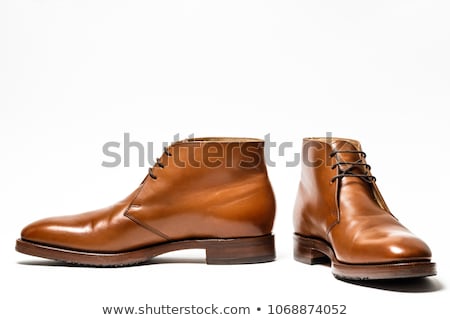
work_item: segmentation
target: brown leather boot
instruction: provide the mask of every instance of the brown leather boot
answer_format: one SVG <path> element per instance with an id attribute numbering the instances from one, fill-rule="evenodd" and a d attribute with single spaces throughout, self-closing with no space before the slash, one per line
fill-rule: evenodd
<path id="1" fill-rule="evenodd" d="M 271 261 L 275 259 L 274 237 L 271 233 L 275 214 L 275 199 L 267 174 L 264 158 L 264 141 L 255 139 L 225 138 L 197 138 L 177 142 L 168 147 L 138 188 L 125 199 L 107 208 L 76 215 L 50 218 L 34 222 L 23 229 L 21 237 L 16 243 L 16 250 L 26 254 L 78 264 L 100 266 L 116 266 L 142 263 L 158 255 L 175 250 L 194 248 L 206 249 L 206 263 L 213 264 L 254 263 Z"/>
<path id="2" fill-rule="evenodd" d="M 294 256 L 296 260 L 310 264 L 325 262 L 331 260 L 332 273 L 338 278 L 347 279 L 378 279 L 424 277 L 436 274 L 435 264 L 431 262 L 431 252 L 428 246 L 406 228 L 391 214 L 380 193 L 365 159 L 366 155 L 362 150 L 359 142 L 351 139 L 327 138 L 306 138 L 303 142 L 302 174 L 294 211 Z"/>

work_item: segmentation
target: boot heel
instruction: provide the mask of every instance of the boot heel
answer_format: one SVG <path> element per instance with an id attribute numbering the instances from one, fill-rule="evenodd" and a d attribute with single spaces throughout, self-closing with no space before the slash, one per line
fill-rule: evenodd
<path id="1" fill-rule="evenodd" d="M 302 237 L 298 235 L 294 235 L 294 256 L 295 260 L 303 263 L 312 265 L 315 264 L 320 264 L 327 263 L 331 260 L 326 255 L 319 251 L 314 249 L 314 246 L 312 241 L 306 238 Z"/>
<path id="2" fill-rule="evenodd" d="M 274 235 L 267 235 L 265 236 L 243 238 L 218 240 L 213 243 L 210 243 L 206 248 L 206 260 L 207 264 L 239 264 L 252 263 L 269 262 L 275 260 L 275 254 Z"/>

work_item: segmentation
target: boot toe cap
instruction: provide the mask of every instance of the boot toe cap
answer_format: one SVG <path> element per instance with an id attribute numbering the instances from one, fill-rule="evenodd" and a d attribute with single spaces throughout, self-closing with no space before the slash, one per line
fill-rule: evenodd
<path id="1" fill-rule="evenodd" d="M 57 219 L 53 218 L 49 218 L 45 219 L 39 220 L 28 225 L 22 230 L 21 235 L 21 239 L 32 242 L 54 246 L 65 246 L 63 233 L 66 228 L 59 223 Z"/>
<path id="2" fill-rule="evenodd" d="M 414 261 L 430 260 L 432 255 L 431 251 L 427 244 L 420 239 L 411 234 L 398 234 L 396 235 L 387 235 L 383 237 L 361 239 L 354 241 L 350 251 L 345 250 L 345 252 L 337 252 L 338 259 L 343 262 L 354 263 L 371 263 L 375 264 L 380 263 L 394 263 Z"/>
<path id="3" fill-rule="evenodd" d="M 385 251 L 386 259 L 392 259 L 393 261 L 402 260 L 430 260 L 432 254 L 430 249 L 426 243 L 420 239 L 412 235 L 407 236 L 399 237 L 391 239 L 387 239 L 387 243 Z"/>

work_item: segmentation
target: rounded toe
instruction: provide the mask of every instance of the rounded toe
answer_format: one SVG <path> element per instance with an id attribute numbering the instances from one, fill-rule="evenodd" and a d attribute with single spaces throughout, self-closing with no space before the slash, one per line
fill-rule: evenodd
<path id="1" fill-rule="evenodd" d="M 430 261 L 432 256 L 431 250 L 425 242 L 403 227 L 396 226 L 395 228 L 377 228 L 367 229 L 362 232 L 358 232 L 352 238 L 338 237 L 333 246 L 337 259 L 343 263 L 356 264 L 375 264 L 398 263 L 420 261 Z"/>
<path id="2" fill-rule="evenodd" d="M 409 234 L 408 236 L 400 237 L 391 240 L 386 247 L 386 259 L 394 261 L 409 261 L 430 260 L 432 255 L 431 250 L 425 242 L 418 238 Z"/>
<path id="3" fill-rule="evenodd" d="M 52 218 L 45 218 L 47 219 L 42 219 L 34 222 L 28 225 L 22 229 L 21 234 L 21 239 L 26 241 L 38 243 L 43 244 L 54 244 L 56 237 L 55 230 L 57 229 L 55 223 Z"/>
<path id="4" fill-rule="evenodd" d="M 353 261 L 351 262 L 376 264 L 381 263 L 397 263 L 417 261 L 429 261 L 431 258 L 431 251 L 425 242 L 409 233 L 403 233 L 405 234 L 391 235 L 374 239 L 368 239 L 358 245 L 353 256 L 353 259 L 357 257 L 358 261 Z"/>

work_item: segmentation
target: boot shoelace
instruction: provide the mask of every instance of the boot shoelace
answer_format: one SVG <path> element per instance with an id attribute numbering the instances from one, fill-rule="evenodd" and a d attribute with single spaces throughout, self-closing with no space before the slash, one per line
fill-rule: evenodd
<path id="1" fill-rule="evenodd" d="M 148 173 L 151 178 L 155 180 L 157 179 L 157 176 L 153 173 L 153 169 L 151 166 Z M 156 161 L 155 166 L 157 166 L 161 168 L 162 168 L 166 167 L 160 162 L 160 158 L 157 158 Z M 167 147 L 164 147 L 164 154 L 166 154 L 168 156 L 172 156 L 172 155 L 169 151 Z"/>
<path id="2" fill-rule="evenodd" d="M 339 168 L 339 173 L 331 179 L 332 184 L 336 180 L 345 177 L 357 177 L 369 183 L 372 183 L 376 181 L 376 178 L 373 176 L 368 174 L 371 168 L 372 167 L 364 162 L 363 163 L 363 159 L 359 159 L 359 160 L 352 162 L 339 161 L 333 165 L 331 169 Z M 334 157 L 339 153 L 353 153 L 361 155 L 365 160 L 366 156 L 366 153 L 362 151 L 352 150 L 336 150 L 330 153 L 330 157 Z M 353 170 L 358 167 L 364 167 L 364 173 L 354 173 Z M 346 169 L 342 169 L 343 164 L 350 166 Z"/>

